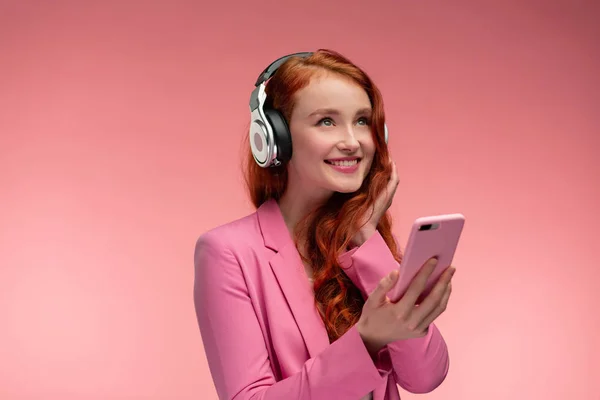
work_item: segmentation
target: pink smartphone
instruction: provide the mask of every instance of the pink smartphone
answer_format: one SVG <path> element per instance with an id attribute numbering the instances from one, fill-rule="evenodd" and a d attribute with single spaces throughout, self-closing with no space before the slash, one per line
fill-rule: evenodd
<path id="1" fill-rule="evenodd" d="M 432 290 L 438 278 L 452 263 L 464 225 L 465 217 L 461 214 L 448 214 L 435 216 L 421 217 L 414 221 L 399 269 L 400 273 L 397 284 L 386 294 L 393 303 L 402 297 L 415 276 L 421 268 L 429 259 L 435 257 L 439 260 L 434 272 L 429 277 L 424 290 L 419 298 L 421 301 Z"/>

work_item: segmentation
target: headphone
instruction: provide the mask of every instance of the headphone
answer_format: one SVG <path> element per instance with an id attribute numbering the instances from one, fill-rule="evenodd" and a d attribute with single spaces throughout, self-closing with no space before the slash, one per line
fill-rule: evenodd
<path id="1" fill-rule="evenodd" d="M 279 111 L 269 107 L 265 107 L 266 95 L 265 89 L 267 80 L 271 77 L 284 62 L 293 57 L 305 58 L 311 56 L 314 52 L 300 52 L 286 55 L 275 60 L 261 72 L 255 84 L 255 88 L 251 94 L 249 103 L 251 116 L 250 135 L 250 144 L 253 157 L 257 164 L 263 168 L 280 166 L 290 160 L 292 153 L 292 143 L 291 136 L 287 122 L 284 117 Z M 384 123 L 385 143 L 388 144 L 388 129 Z"/>

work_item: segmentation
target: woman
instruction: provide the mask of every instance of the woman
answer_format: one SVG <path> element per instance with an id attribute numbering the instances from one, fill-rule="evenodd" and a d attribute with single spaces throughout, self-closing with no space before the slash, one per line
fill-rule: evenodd
<path id="1" fill-rule="evenodd" d="M 299 53 L 279 59 L 262 72 L 251 100 L 252 122 L 246 177 L 250 196 L 257 209 L 253 214 L 213 229 L 199 237 L 195 250 L 195 307 L 207 360 L 220 399 L 277 399 L 388 400 L 400 398 L 397 384 L 413 393 L 429 393 L 444 381 L 449 364 L 446 344 L 433 322 L 444 310 L 451 292 L 452 266 L 446 270 L 429 296 L 416 303 L 436 260 L 431 260 L 423 267 L 406 294 L 395 304 L 385 297 L 398 278 L 399 256 L 387 212 L 398 184 L 395 166 L 390 160 L 381 94 L 366 74 L 337 52 L 321 49 L 314 53 Z"/>

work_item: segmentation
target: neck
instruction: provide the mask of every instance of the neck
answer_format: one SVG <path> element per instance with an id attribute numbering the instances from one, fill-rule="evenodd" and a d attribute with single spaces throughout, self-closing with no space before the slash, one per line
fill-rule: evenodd
<path id="1" fill-rule="evenodd" d="M 278 202 L 284 221 L 293 238 L 297 241 L 297 248 L 301 256 L 304 258 L 308 257 L 306 246 L 306 237 L 304 232 L 299 232 L 299 238 L 296 234 L 296 228 L 299 222 L 313 209 L 321 204 L 319 201 L 297 195 L 292 191 L 287 190 Z M 313 269 L 306 260 L 303 263 L 308 280 L 312 283 Z"/>
<path id="2" fill-rule="evenodd" d="M 294 235 L 297 224 L 311 211 L 326 201 L 330 194 L 318 193 L 319 191 L 315 190 L 305 189 L 298 187 L 289 185 L 284 193 L 278 202 L 285 223 L 289 231 Z"/>

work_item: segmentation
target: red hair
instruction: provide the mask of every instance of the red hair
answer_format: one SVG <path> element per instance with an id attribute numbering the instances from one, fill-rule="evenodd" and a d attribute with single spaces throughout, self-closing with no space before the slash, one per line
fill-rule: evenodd
<path id="1" fill-rule="evenodd" d="M 305 238 L 306 246 L 300 253 L 305 262 L 309 263 L 313 270 L 315 301 L 332 343 L 357 322 L 360 317 L 364 300 L 360 292 L 343 271 L 338 262 L 339 255 L 347 249 L 351 239 L 360 228 L 359 224 L 363 217 L 372 211 L 375 200 L 385 189 L 391 174 L 388 151 L 384 138 L 384 114 L 382 97 L 378 89 L 365 72 L 335 51 L 320 49 L 308 58 L 295 57 L 286 61 L 271 78 L 266 86 L 267 104 L 280 111 L 289 123 L 295 100 L 294 96 L 297 91 L 308 85 L 313 77 L 320 72 L 336 73 L 352 80 L 364 88 L 370 99 L 373 111 L 371 125 L 376 148 L 371 168 L 359 190 L 353 193 L 335 193 L 323 204 L 314 210 L 307 210 L 307 215 L 298 225 L 294 233 L 297 246 L 299 237 Z M 255 164 L 248 144 L 245 178 L 251 200 L 256 208 L 269 199 L 279 200 L 285 191 L 287 183 L 287 167 L 283 165 L 278 167 L 262 168 Z M 392 232 L 392 221 L 387 212 L 376 227 L 398 262 L 400 258 Z"/>

